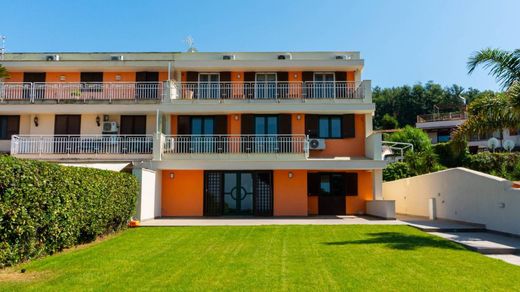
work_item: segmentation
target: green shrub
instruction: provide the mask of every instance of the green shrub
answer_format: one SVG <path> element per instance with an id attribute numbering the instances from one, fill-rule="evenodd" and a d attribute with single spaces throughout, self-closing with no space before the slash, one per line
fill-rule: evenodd
<path id="1" fill-rule="evenodd" d="M 520 153 L 498 153 L 482 152 L 474 155 L 467 155 L 463 162 L 463 166 L 474 170 L 498 176 L 511 180 L 520 180 Z"/>
<path id="2" fill-rule="evenodd" d="M 431 141 L 429 137 L 423 130 L 409 126 L 407 126 L 400 131 L 393 133 L 385 137 L 385 140 L 396 142 L 400 142 L 411 143 L 414 147 L 414 152 L 421 152 L 427 149 L 431 148 Z"/>
<path id="3" fill-rule="evenodd" d="M 388 165 L 383 171 L 383 180 L 386 181 L 391 181 L 409 177 L 413 176 L 413 174 L 410 169 L 407 163 L 403 162 L 396 162 Z"/>
<path id="4" fill-rule="evenodd" d="M 433 150 L 438 157 L 439 163 L 447 167 L 458 167 L 462 165 L 468 154 L 467 149 L 467 145 L 466 141 L 450 141 L 445 143 L 440 143 L 433 145 Z"/>
<path id="5" fill-rule="evenodd" d="M 98 236 L 116 231 L 125 227 L 129 219 L 134 213 L 136 200 L 139 187 L 136 179 L 129 174 L 87 168 L 65 167 L 50 163 L 17 159 L 9 156 L 0 156 L 0 267 L 11 265 L 36 257 L 54 253 L 81 243 L 92 241 Z"/>
<path id="6" fill-rule="evenodd" d="M 383 130 L 396 129 L 400 126 L 399 125 L 398 121 L 395 117 L 390 115 L 388 113 L 384 115 L 381 120 L 381 127 Z"/>

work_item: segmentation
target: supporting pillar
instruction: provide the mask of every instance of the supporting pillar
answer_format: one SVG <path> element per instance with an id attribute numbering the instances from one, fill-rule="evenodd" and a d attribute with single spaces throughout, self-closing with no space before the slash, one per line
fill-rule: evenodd
<path id="1" fill-rule="evenodd" d="M 373 195 L 373 200 L 383 200 L 382 188 L 383 178 L 382 173 L 382 169 L 374 169 L 372 173 Z"/>

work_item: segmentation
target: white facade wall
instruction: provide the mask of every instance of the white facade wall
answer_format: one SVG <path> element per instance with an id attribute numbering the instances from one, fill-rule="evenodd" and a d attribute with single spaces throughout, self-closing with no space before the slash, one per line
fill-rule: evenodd
<path id="1" fill-rule="evenodd" d="M 140 184 L 140 192 L 137 203 L 137 216 L 138 220 L 142 221 L 146 220 L 153 219 L 160 216 L 161 196 L 160 198 L 161 188 L 161 184 L 160 180 L 161 176 L 161 171 L 157 171 L 148 169 L 140 168 L 134 168 L 133 173 L 137 178 Z"/>
<path id="2" fill-rule="evenodd" d="M 383 199 L 396 201 L 396 213 L 401 214 L 430 217 L 429 199 L 435 198 L 435 206 L 437 218 L 461 221 L 486 225 L 487 229 L 520 235 L 520 189 L 512 188 L 512 182 L 507 180 L 464 168 L 456 168 L 434 173 L 383 183 Z"/>

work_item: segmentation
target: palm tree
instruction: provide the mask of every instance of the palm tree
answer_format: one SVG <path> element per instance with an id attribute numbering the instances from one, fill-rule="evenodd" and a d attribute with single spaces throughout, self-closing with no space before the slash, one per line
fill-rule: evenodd
<path id="1" fill-rule="evenodd" d="M 500 130 L 510 127 L 515 128 L 520 125 L 520 49 L 517 49 L 512 52 L 488 48 L 475 53 L 468 59 L 468 74 L 473 73 L 476 68 L 480 65 L 489 70 L 491 75 L 495 76 L 496 80 L 505 91 L 505 93 L 493 94 L 487 95 L 482 98 L 471 103 L 468 109 L 468 120 L 458 128 L 454 135 L 456 139 L 460 140 L 469 135 L 488 133 L 495 130 Z"/>
<path id="2" fill-rule="evenodd" d="M 8 78 L 9 76 L 9 75 L 5 67 L 3 67 L 0 63 L 0 80 L 5 79 L 3 78 Z"/>

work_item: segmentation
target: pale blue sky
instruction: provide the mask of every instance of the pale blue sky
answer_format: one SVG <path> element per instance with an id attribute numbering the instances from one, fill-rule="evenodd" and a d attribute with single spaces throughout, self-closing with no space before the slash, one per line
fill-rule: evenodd
<path id="1" fill-rule="evenodd" d="M 46 51 L 185 51 L 183 40 L 187 35 L 192 35 L 199 51 L 286 51 L 347 50 L 360 51 L 365 61 L 364 79 L 373 79 L 373 84 L 386 87 L 432 80 L 444 85 L 459 84 L 467 88 L 498 89 L 494 79 L 481 70 L 471 76 L 466 75 L 466 59 L 473 51 L 487 47 L 496 47 L 509 50 L 520 48 L 519 12 L 520 0 L 433 0 L 429 1 L 409 0 L 350 0 L 238 1 L 225 0 L 213 1 L 129 1 L 89 0 L 71 1 L 38 1 L 6 1 L 1 4 L 0 34 L 7 35 L 7 52 Z"/>

